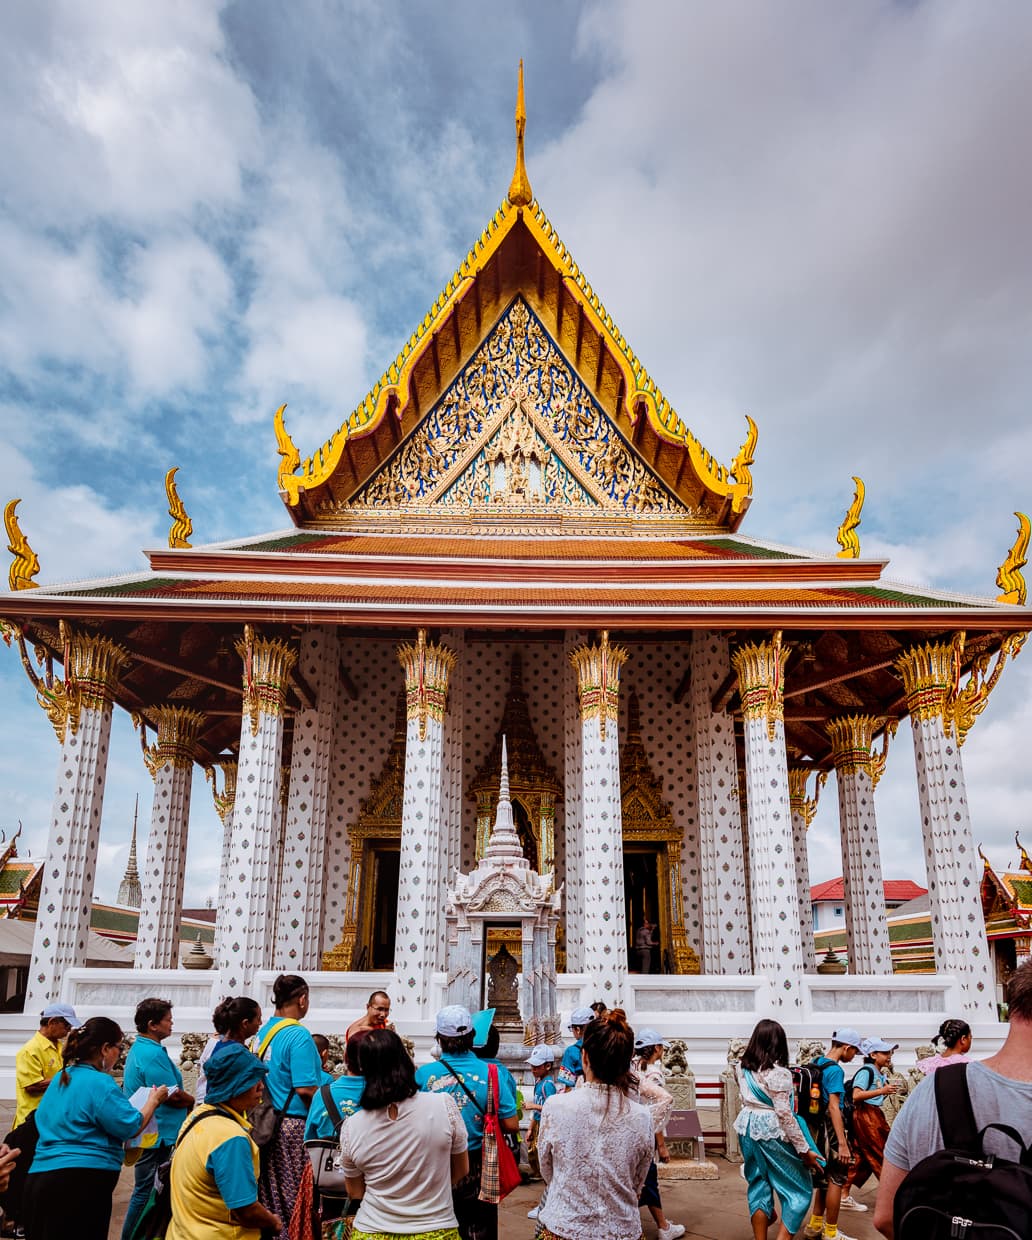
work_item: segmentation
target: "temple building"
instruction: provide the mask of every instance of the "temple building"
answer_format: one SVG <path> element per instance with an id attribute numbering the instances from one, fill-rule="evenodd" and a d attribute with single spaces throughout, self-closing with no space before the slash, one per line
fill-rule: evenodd
<path id="1" fill-rule="evenodd" d="M 434 1009 L 447 995 L 481 1003 L 493 988 L 529 1041 L 556 1038 L 571 1007 L 599 998 L 648 1016 L 650 1025 L 712 1045 L 773 1012 L 796 1032 L 873 1010 L 925 1036 L 931 1011 L 994 1022 L 996 998 L 963 773 L 963 741 L 1032 625 L 1022 573 L 1030 530 L 1026 517 L 997 575 L 999 596 L 983 598 L 897 585 L 860 547 L 861 480 L 830 552 L 796 551 L 744 532 L 759 432 L 750 418 L 730 466 L 709 455 L 658 388 L 533 197 L 524 161 L 521 77 L 515 171 L 506 198 L 398 355 L 329 440 L 302 460 L 282 407 L 274 418 L 286 531 L 194 547 L 191 525 L 169 470 L 170 545 L 149 552 L 149 570 L 95 582 L 36 587 L 37 565 L 11 502 L 6 525 L 15 557 L 0 615 L 56 735 L 61 757 L 25 1007 L 33 1012 L 56 995 L 121 1012 L 155 987 L 178 1003 L 176 1027 L 205 1026 L 211 995 L 265 988 L 277 970 L 303 971 L 312 981 L 314 1018 L 360 1010 L 373 984 L 390 990 L 399 1027 L 425 1036 Z M 100 833 L 111 714 L 116 706 L 134 715 L 154 789 L 133 974 L 82 969 Z M 907 761 L 897 727 L 913 733 L 936 975 L 893 979 L 878 835 L 876 787 L 887 762 Z M 224 830 L 214 971 L 186 976 L 177 967 L 193 764 L 207 769 Z M 838 796 L 850 975 L 817 975 L 805 834 L 821 787 L 833 775 Z"/>

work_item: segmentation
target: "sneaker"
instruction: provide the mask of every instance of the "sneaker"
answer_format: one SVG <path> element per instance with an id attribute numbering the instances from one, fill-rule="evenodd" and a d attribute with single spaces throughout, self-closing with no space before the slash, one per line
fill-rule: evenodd
<path id="1" fill-rule="evenodd" d="M 866 1212 L 868 1208 L 867 1204 L 854 1200 L 851 1195 L 842 1197 L 839 1207 L 859 1212 Z"/>
<path id="2" fill-rule="evenodd" d="M 809 1240 L 816 1240 L 824 1234 L 823 1219 L 819 1224 L 815 1225 L 811 1224 L 807 1225 L 802 1234 Z"/>
<path id="3" fill-rule="evenodd" d="M 537 1220 L 539 1216 L 540 1205 L 535 1206 L 527 1212 L 527 1217 L 531 1219 Z"/>
<path id="4" fill-rule="evenodd" d="M 671 1222 L 667 1228 L 658 1230 L 658 1240 L 676 1240 L 685 1234 L 685 1226 Z"/>
<path id="5" fill-rule="evenodd" d="M 850 1237 L 839 1228 L 835 1235 L 834 1240 L 854 1240 L 854 1238 Z M 823 1233 L 826 1240 L 831 1240 L 830 1234 L 826 1231 Z"/>

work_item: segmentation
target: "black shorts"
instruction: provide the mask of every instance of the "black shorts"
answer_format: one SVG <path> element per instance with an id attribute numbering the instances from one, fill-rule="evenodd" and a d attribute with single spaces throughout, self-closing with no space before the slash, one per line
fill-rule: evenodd
<path id="1" fill-rule="evenodd" d="M 818 1166 L 811 1171 L 814 1188 L 818 1191 L 826 1191 L 829 1183 L 845 1187 L 850 1167 L 850 1163 L 840 1157 L 837 1139 L 829 1121 L 825 1121 L 819 1128 L 808 1124 L 813 1141 L 827 1161 L 825 1167 Z"/>

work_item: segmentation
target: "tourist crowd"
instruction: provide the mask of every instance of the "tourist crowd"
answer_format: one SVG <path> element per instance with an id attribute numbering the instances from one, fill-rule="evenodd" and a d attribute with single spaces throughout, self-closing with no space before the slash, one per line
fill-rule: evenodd
<path id="1" fill-rule="evenodd" d="M 126 1046 L 117 1022 L 98 1016 L 79 1024 L 72 1008 L 56 1003 L 43 1011 L 39 1030 L 17 1056 L 17 1124 L 0 1151 L 0 1191 L 8 1234 L 36 1240 L 107 1240 L 114 1187 L 124 1162 L 133 1165 L 135 1181 L 121 1240 L 335 1240 L 495 1240 L 499 1202 L 514 1182 L 521 1110 L 528 1112 L 527 1161 L 545 1185 L 531 1213 L 537 1240 L 640 1240 L 642 1207 L 650 1210 L 661 1240 L 674 1240 L 686 1230 L 664 1214 L 655 1163 L 668 1160 L 664 1131 L 673 1104 L 662 1069 L 663 1038 L 651 1028 L 631 1029 L 622 1010 L 577 1008 L 569 1024 L 574 1037 L 557 1068 L 550 1047 L 535 1046 L 525 1061 L 534 1077 L 533 1098 L 524 1103 L 512 1075 L 498 1059 L 499 1037 L 492 1014 L 449 1005 L 436 1016 L 437 1057 L 418 1068 L 390 1023 L 390 998 L 378 991 L 344 1036 L 345 1072 L 329 1072 L 330 1043 L 307 1029 L 309 986 L 298 975 L 281 975 L 274 984 L 274 1011 L 265 1021 L 255 1000 L 238 996 L 219 1003 L 199 1066 L 195 1098 L 163 1045 L 173 1030 L 171 1004 L 155 998 L 140 1002 L 120 1088 L 112 1074 Z M 866 1209 L 850 1195 L 873 1175 L 881 1182 L 874 1222 L 891 1237 L 893 1200 L 908 1171 L 942 1144 L 931 1079 L 921 1084 L 891 1130 L 883 1107 L 896 1089 L 888 1077 L 894 1045 L 847 1028 L 835 1029 L 826 1054 L 791 1070 L 785 1031 L 775 1020 L 759 1021 L 736 1070 L 743 1107 L 734 1123 L 744 1160 L 752 1232 L 760 1240 L 777 1224 L 777 1240 L 795 1235 L 850 1240 L 837 1228 L 840 1208 Z M 971 1104 L 981 1124 L 1007 1104 L 1012 1122 L 1032 1127 L 1032 967 L 1018 969 L 1011 984 L 1011 1031 L 1003 1051 L 968 1071 Z M 943 1024 L 928 1075 L 951 1063 L 967 1063 L 972 1031 L 961 1021 Z M 844 1068 L 860 1054 L 865 1061 L 847 1083 Z"/>

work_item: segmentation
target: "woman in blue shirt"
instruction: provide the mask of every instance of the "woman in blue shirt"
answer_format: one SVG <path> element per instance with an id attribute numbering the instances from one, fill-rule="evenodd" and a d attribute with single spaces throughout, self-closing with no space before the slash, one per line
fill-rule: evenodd
<path id="1" fill-rule="evenodd" d="M 123 1143 L 145 1127 L 168 1094 L 167 1085 L 153 1087 L 141 1112 L 131 1105 L 110 1074 L 120 1056 L 123 1034 L 117 1023 L 105 1017 L 94 1017 L 68 1035 L 64 1053 L 64 1068 L 50 1083 L 36 1112 L 39 1140 L 25 1188 L 25 1222 L 27 1234 L 35 1240 L 64 1240 L 71 1235 L 80 1240 L 107 1240 L 113 1193 L 123 1159 Z"/>
<path id="2" fill-rule="evenodd" d="M 283 1221 L 281 1240 L 289 1240 L 287 1230 L 308 1158 L 304 1145 L 304 1127 L 310 1103 L 322 1080 L 322 1062 L 311 1034 L 301 1023 L 309 1009 L 309 987 L 299 975 L 279 975 L 272 986 L 276 1013 L 259 1029 L 253 1048 L 269 1068 L 265 1086 L 269 1102 L 282 1117 L 276 1134 L 263 1150 L 259 1195 L 263 1205 Z"/>

